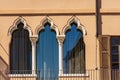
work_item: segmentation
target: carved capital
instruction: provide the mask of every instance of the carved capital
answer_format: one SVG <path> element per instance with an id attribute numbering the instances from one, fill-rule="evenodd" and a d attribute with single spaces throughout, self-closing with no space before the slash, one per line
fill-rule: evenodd
<path id="1" fill-rule="evenodd" d="M 63 44 L 65 37 L 65 35 L 60 35 L 56 37 L 58 38 L 57 39 L 59 44 Z"/>
<path id="2" fill-rule="evenodd" d="M 38 36 L 36 35 L 34 35 L 30 37 L 30 39 L 33 45 L 34 44 L 35 45 L 38 39 Z"/>

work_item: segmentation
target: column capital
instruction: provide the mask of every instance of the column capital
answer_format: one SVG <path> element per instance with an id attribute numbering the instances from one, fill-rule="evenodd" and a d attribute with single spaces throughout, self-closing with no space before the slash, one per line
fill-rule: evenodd
<path id="1" fill-rule="evenodd" d="M 59 35 L 58 34 L 57 39 L 60 44 L 63 44 L 65 37 L 65 35 Z"/>
<path id="2" fill-rule="evenodd" d="M 38 36 L 36 35 L 34 35 L 30 37 L 31 42 L 35 44 L 38 39 Z"/>

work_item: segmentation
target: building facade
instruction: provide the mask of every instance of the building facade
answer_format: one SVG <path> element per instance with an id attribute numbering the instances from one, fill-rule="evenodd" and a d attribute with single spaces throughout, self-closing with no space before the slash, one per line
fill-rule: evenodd
<path id="1" fill-rule="evenodd" d="M 3 1 L 1 0 L 0 5 L 0 80 L 25 80 L 23 79 L 30 80 L 68 80 L 83 80 L 81 79 L 90 80 L 120 80 L 120 57 L 119 53 L 120 49 L 120 30 L 119 32 L 120 26 L 120 9 L 119 0 L 114 1 L 112 0 L 74 0 L 51 0 L 53 1 L 45 0 L 35 0 L 37 1 L 29 0 L 23 0 L 19 1 L 15 0 L 5 0 Z"/>

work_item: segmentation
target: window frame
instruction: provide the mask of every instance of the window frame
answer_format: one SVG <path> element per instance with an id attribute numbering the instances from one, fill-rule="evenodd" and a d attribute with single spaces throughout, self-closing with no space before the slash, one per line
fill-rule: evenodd
<path id="1" fill-rule="evenodd" d="M 32 50 L 33 50 L 32 42 L 30 38 L 31 38 L 32 35 L 32 31 L 31 28 L 28 26 L 28 24 L 26 23 L 26 20 L 23 17 L 18 17 L 14 22 L 12 26 L 10 26 L 9 30 L 8 30 L 8 36 L 10 36 L 10 40 L 12 39 L 12 33 L 19 28 L 17 27 L 19 23 L 23 23 L 25 25 L 23 27 L 24 30 L 27 30 L 29 34 L 29 39 L 30 39 L 31 46 Z M 9 77 L 15 77 L 15 76 L 28 76 L 31 75 L 31 76 L 36 76 L 36 74 L 32 74 L 32 73 L 31 74 L 12 74 L 10 73 L 8 74 Z M 10 57 L 9 57 L 9 64 L 12 64 L 10 63 Z M 33 56 L 32 56 L 32 61 L 33 61 Z M 10 66 L 9 66 L 9 71 L 10 71 Z M 33 54 L 33 51 L 32 51 L 32 54 Z M 30 67 L 32 68 L 33 66 Z M 32 72 L 34 72 L 31 70 Z M 11 41 L 10 41 L 11 42 Z M 9 49 L 10 49 L 10 48 Z M 9 50 L 10 51 L 10 50 Z M 32 63 L 33 64 L 33 63 Z"/>
<path id="2" fill-rule="evenodd" d="M 17 29 L 14 31 L 13 31 L 11 39 L 10 47 L 10 73 L 13 74 L 24 74 L 24 71 L 27 75 L 28 73 L 29 75 L 32 69 L 32 63 L 31 59 L 32 61 L 32 55 L 31 57 L 32 53 L 32 49 L 31 51 L 32 47 L 31 42 L 29 37 L 29 33 L 27 29 L 26 31 L 23 27 L 24 27 L 24 25 L 21 21 L 17 26 Z M 16 66 L 12 68 L 11 67 L 11 66 Z M 18 26 L 20 25 L 22 24 L 22 26 Z M 17 53 L 17 55 L 14 54 Z M 11 63 L 12 60 L 13 63 Z M 13 48 L 14 46 L 14 50 Z M 14 61 L 15 59 L 15 63 Z M 22 28 L 19 28 L 20 27 Z M 13 56 L 14 55 L 16 56 Z M 23 61 L 24 60 L 26 61 Z M 24 65 L 21 65 L 22 64 Z M 29 71 L 30 69 L 30 72 Z"/>
<path id="3" fill-rule="evenodd" d="M 82 31 L 78 30 L 77 28 L 77 24 L 73 22 L 72 24 L 71 22 L 71 26 L 70 31 L 69 31 L 70 30 L 66 31 L 66 34 L 68 31 L 68 34 L 71 33 L 69 34 L 73 34 L 70 32 L 72 28 L 72 27 L 76 27 L 76 33 L 77 31 L 79 35 L 80 33 L 79 37 L 81 37 L 77 39 L 77 43 L 76 41 L 75 44 L 71 51 L 70 50 L 70 55 L 67 55 L 67 52 L 66 55 L 66 56 L 63 57 L 67 58 L 67 56 L 69 56 L 69 59 L 68 59 L 66 64 L 68 64 L 68 66 L 65 66 L 63 62 L 63 65 L 66 67 L 64 68 L 68 70 L 63 70 L 66 72 L 63 74 L 81 74 L 86 73 L 86 66 L 85 68 L 86 64 L 85 64 L 86 62 L 85 61 L 85 45 L 83 37 Z M 83 64 L 82 63 L 82 62 L 78 64 L 76 64 L 76 61 L 80 61 L 81 59 L 84 59 L 84 60 L 81 61 L 84 61 L 84 64 Z M 76 54 L 80 54 L 79 55 L 77 58 Z M 79 64 L 79 68 L 75 68 L 78 66 Z M 64 45 L 63 48 L 64 48 L 65 44 L 62 45 Z M 75 35 L 76 34 L 72 35 L 75 36 Z M 67 41 L 66 45 L 68 43 Z M 84 65 L 84 68 L 83 66 L 81 65 Z M 67 40 L 69 41 L 68 38 Z M 83 51 L 82 53 L 80 52 Z M 64 51 L 63 54 L 64 56 Z M 68 47 L 67 45 L 66 47 Z M 62 49 L 64 50 L 66 49 Z M 82 58 L 83 56 L 84 58 Z M 77 60 L 78 58 L 79 60 Z M 82 50 L 79 50 L 80 49 Z M 76 70 L 77 69 L 79 70 Z"/>
<path id="4" fill-rule="evenodd" d="M 112 41 L 112 39 L 112 38 L 117 37 L 118 37 L 118 41 L 119 41 L 117 45 L 112 45 L 112 42 L 110 43 L 110 50 L 111 48 L 110 55 L 110 66 L 112 70 L 112 64 L 119 64 L 119 65 L 118 69 L 119 67 L 118 71 L 120 68 L 120 36 L 110 36 L 110 41 Z M 118 53 L 116 54 L 112 54 L 112 46 L 117 46 L 118 48 Z M 114 61 L 116 62 L 112 62 L 112 57 L 115 56 L 118 55 L 118 62 Z"/>
<path id="5" fill-rule="evenodd" d="M 62 45 L 59 45 L 60 47 L 59 47 L 60 50 L 62 50 L 62 51 L 59 51 L 62 52 L 61 54 L 63 54 L 63 50 L 61 49 L 61 46 L 63 48 L 63 43 L 65 38 L 65 34 L 67 30 L 69 30 L 71 28 L 71 23 L 73 23 L 73 22 L 77 24 L 77 28 L 78 30 L 82 31 L 83 34 L 83 38 L 84 38 L 84 36 L 86 36 L 87 35 L 87 32 L 85 28 L 80 22 L 79 19 L 76 16 L 73 16 L 68 20 L 67 25 L 63 28 L 62 33 L 63 35 L 60 36 L 60 38 L 61 40 L 60 40 L 60 44 L 62 44 Z M 61 69 L 62 71 L 60 71 L 59 76 L 66 76 L 67 75 L 67 76 L 76 76 L 77 74 L 74 74 L 72 75 L 72 74 L 65 74 L 65 73 L 63 73 L 63 68 Z M 85 76 L 85 77 L 89 75 L 86 73 L 83 76 Z M 63 58 L 61 58 L 61 56 L 59 56 L 60 59 L 63 59 Z M 85 66 L 85 70 L 86 70 L 86 66 Z M 59 61 L 63 62 L 62 60 Z M 59 38 L 58 38 L 58 41 L 59 41 Z M 81 76 L 81 75 L 78 75 L 78 76 Z M 60 63 L 61 65 L 62 63 Z M 59 36 L 58 36 L 59 37 Z M 64 36 L 64 37 L 63 37 Z M 62 38 L 62 39 L 61 38 Z M 60 53 L 59 53 L 60 54 Z M 85 58 L 86 59 L 86 58 Z M 86 61 L 86 60 L 85 60 Z M 60 67 L 60 66 L 59 66 Z M 63 66 L 62 66 L 63 67 Z"/>

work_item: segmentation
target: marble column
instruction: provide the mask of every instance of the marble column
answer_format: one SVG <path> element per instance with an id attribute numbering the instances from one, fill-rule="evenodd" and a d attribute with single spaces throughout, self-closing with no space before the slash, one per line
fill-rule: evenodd
<path id="1" fill-rule="evenodd" d="M 65 37 L 65 35 L 60 35 L 58 36 L 57 37 L 57 38 L 59 46 L 59 75 L 63 74 L 63 44 Z"/>
<path id="2" fill-rule="evenodd" d="M 34 35 L 35 36 L 31 36 L 30 38 L 32 45 L 32 74 L 36 74 L 36 41 L 38 40 L 38 36 Z"/>

